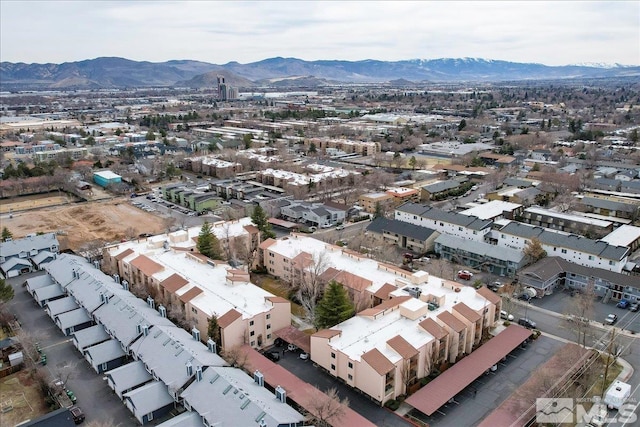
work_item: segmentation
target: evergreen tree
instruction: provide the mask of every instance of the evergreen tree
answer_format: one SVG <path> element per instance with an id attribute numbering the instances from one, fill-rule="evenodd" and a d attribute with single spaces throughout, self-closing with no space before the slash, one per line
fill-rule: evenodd
<path id="1" fill-rule="evenodd" d="M 205 221 L 202 227 L 198 237 L 197 248 L 200 253 L 212 259 L 221 259 L 221 253 L 220 242 L 212 231 L 211 224 L 207 221 Z"/>
<path id="2" fill-rule="evenodd" d="M 323 297 L 318 304 L 316 308 L 316 327 L 319 329 L 329 328 L 348 319 L 354 315 L 354 308 L 349 298 L 347 293 L 343 287 L 335 281 L 331 281 L 326 288 Z"/>
<path id="3" fill-rule="evenodd" d="M 218 349 L 221 343 L 220 328 L 218 322 L 218 318 L 215 314 L 209 319 L 208 328 L 208 337 L 212 339 L 216 344 Z"/>
<path id="4" fill-rule="evenodd" d="M 261 233 L 262 240 L 265 240 L 269 238 L 276 238 L 275 233 L 271 230 L 271 226 L 268 221 L 266 213 L 260 205 L 257 205 L 254 209 L 251 216 L 252 221 Z"/>
<path id="5" fill-rule="evenodd" d="M 458 127 L 458 131 L 462 131 L 466 126 L 467 124 L 465 119 L 462 119 L 459 124 Z"/>
<path id="6" fill-rule="evenodd" d="M 13 238 L 13 236 L 11 232 L 7 227 L 3 227 L 1 237 L 2 241 L 7 241 L 7 239 Z"/>
<path id="7" fill-rule="evenodd" d="M 0 279 L 0 302 L 6 302 L 10 300 L 14 297 L 14 291 L 10 284 L 6 283 L 5 279 Z"/>

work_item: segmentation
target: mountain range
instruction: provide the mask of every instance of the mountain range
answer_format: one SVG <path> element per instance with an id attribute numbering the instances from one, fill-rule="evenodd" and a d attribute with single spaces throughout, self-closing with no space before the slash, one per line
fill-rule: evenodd
<path id="1" fill-rule="evenodd" d="M 507 81 L 640 77 L 640 66 L 633 66 L 597 64 L 554 66 L 532 63 L 520 63 L 476 58 L 388 61 L 371 60 L 353 61 L 329 60 L 309 61 L 293 58 L 276 57 L 245 64 L 234 62 L 220 65 L 190 60 L 175 60 L 158 63 L 131 60 L 115 57 L 103 57 L 94 59 L 58 64 L 35 64 L 0 62 L 0 91 L 46 89 L 94 89 L 152 87 L 189 87 L 198 88 L 215 86 L 218 74 L 225 76 L 227 84 L 244 89 L 267 86 L 276 87 L 316 87 L 333 84 L 348 83 L 387 83 L 400 80 L 404 84 L 434 82 L 494 82 Z"/>

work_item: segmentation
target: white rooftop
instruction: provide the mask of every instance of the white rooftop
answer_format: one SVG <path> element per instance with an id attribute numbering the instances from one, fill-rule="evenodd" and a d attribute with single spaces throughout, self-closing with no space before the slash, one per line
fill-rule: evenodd
<path id="1" fill-rule="evenodd" d="M 417 349 L 435 338 L 420 327 L 419 323 L 428 318 L 434 318 L 443 312 L 451 312 L 453 306 L 461 302 L 465 304 L 475 311 L 481 311 L 488 302 L 471 287 L 458 284 L 429 275 L 428 281 L 416 286 L 422 290 L 421 299 L 413 298 L 401 304 L 399 308 L 381 316 L 374 318 L 358 315 L 331 328 L 341 330 L 341 334 L 332 338 L 329 343 L 331 347 L 344 353 L 351 359 L 359 361 L 362 355 L 375 348 L 394 364 L 401 359 L 400 355 L 387 345 L 387 341 L 399 335 Z M 414 312 L 425 309 L 427 305 L 426 299 L 428 295 L 443 299 L 444 303 L 438 308 L 432 311 L 426 310 L 424 315 L 412 320 L 402 314 L 403 310 Z M 395 297 L 410 295 L 404 290 L 400 288 L 390 294 Z M 455 288 L 461 289 L 455 293 Z"/>
<path id="2" fill-rule="evenodd" d="M 600 240 L 614 246 L 623 246 L 625 247 L 630 245 L 636 240 L 640 239 L 640 227 L 633 226 L 629 225 L 622 225 L 601 239 Z"/>
<path id="3" fill-rule="evenodd" d="M 589 218 L 584 216 L 565 213 L 555 211 L 538 207 L 530 207 L 525 209 L 526 212 L 529 212 L 534 214 L 547 215 L 553 216 L 553 217 L 567 220 L 591 225 L 599 227 L 607 227 L 611 225 L 611 221 L 599 220 L 601 219 Z"/>
<path id="4" fill-rule="evenodd" d="M 523 205 L 504 201 L 494 200 L 494 201 L 473 207 L 469 209 L 459 212 L 461 214 L 471 216 L 475 216 L 483 220 L 492 219 L 502 215 L 504 211 L 510 212 L 522 206 Z"/>
<path id="5" fill-rule="evenodd" d="M 107 170 L 103 171 L 94 172 L 94 175 L 96 175 L 106 179 L 109 179 L 120 178 L 120 176 L 111 171 Z"/>

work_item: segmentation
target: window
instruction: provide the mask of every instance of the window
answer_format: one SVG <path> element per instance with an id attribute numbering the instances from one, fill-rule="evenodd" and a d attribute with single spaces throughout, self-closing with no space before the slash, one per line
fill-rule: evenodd
<path id="1" fill-rule="evenodd" d="M 267 334 L 267 340 L 271 339 L 272 335 L 271 334 Z"/>
<path id="2" fill-rule="evenodd" d="M 249 323 L 249 326 L 253 326 L 254 325 L 254 321 L 252 319 Z"/>
<path id="3" fill-rule="evenodd" d="M 102 363 L 101 365 L 101 369 L 103 372 L 107 370 L 108 368 L 108 367 L 107 363 Z"/>
<path id="4" fill-rule="evenodd" d="M 250 336 L 254 336 L 255 335 L 255 331 L 250 331 Z"/>
<path id="5" fill-rule="evenodd" d="M 610 259 L 609 264 L 611 266 L 615 265 L 615 263 L 612 259 L 611 261 Z"/>
<path id="6" fill-rule="evenodd" d="M 588 257 L 589 260 L 594 260 L 594 256 L 590 255 Z"/>
<path id="7" fill-rule="evenodd" d="M 349 361 L 348 366 L 350 369 L 353 369 L 353 364 L 354 363 L 350 362 Z"/>
<path id="8" fill-rule="evenodd" d="M 255 341 L 251 341 L 250 344 L 250 346 L 254 347 L 255 345 Z"/>
<path id="9" fill-rule="evenodd" d="M 463 227 L 458 227 L 458 231 L 462 231 L 463 229 Z"/>
<path id="10" fill-rule="evenodd" d="M 350 374 L 348 374 L 348 378 L 349 380 L 353 380 L 353 376 Z"/>
<path id="11" fill-rule="evenodd" d="M 336 368 L 335 364 L 331 364 L 331 370 L 335 370 Z"/>
<path id="12" fill-rule="evenodd" d="M 269 325 L 268 323 L 266 326 L 266 329 L 270 329 L 271 327 L 270 323 Z"/>
<path id="13" fill-rule="evenodd" d="M 196 314 L 198 313 L 197 309 L 196 309 L 193 307 L 191 307 L 191 309 L 192 313 Z"/>
<path id="14" fill-rule="evenodd" d="M 149 421 L 153 420 L 153 412 L 152 412 L 150 414 L 149 412 L 146 416 L 148 422 Z"/>
<path id="15" fill-rule="evenodd" d="M 336 354 L 332 352 L 331 354 L 331 358 L 334 359 L 336 358 Z"/>
<path id="16" fill-rule="evenodd" d="M 267 314 L 266 315 L 266 319 L 269 320 L 271 316 L 270 317 L 270 313 L 269 313 Z"/>
<path id="17" fill-rule="evenodd" d="M 561 249 L 561 253 L 566 254 L 567 252 L 567 250 L 565 249 Z"/>

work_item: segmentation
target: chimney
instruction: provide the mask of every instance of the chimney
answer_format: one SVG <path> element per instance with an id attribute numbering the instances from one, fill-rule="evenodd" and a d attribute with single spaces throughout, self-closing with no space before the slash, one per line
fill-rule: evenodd
<path id="1" fill-rule="evenodd" d="M 146 324 L 142 326 L 143 334 L 145 336 L 147 336 L 149 333 L 149 325 Z"/>
<path id="2" fill-rule="evenodd" d="M 196 369 L 196 381 L 198 381 L 198 382 L 202 380 L 202 368 L 201 366 L 197 366 Z"/>
<path id="3" fill-rule="evenodd" d="M 93 263 L 95 268 L 99 270 L 100 268 L 100 262 L 98 260 L 94 260 L 94 262 Z"/>
<path id="4" fill-rule="evenodd" d="M 161 304 L 158 308 L 159 313 L 161 317 L 166 318 L 166 308 L 162 305 Z"/>
<path id="5" fill-rule="evenodd" d="M 122 287 L 125 291 L 129 291 L 129 282 L 127 280 L 123 280 L 122 283 Z"/>
<path id="6" fill-rule="evenodd" d="M 118 274 L 114 274 L 113 277 L 115 282 L 119 284 L 120 284 L 120 276 Z"/>
<path id="7" fill-rule="evenodd" d="M 200 334 L 199 330 L 195 327 L 193 327 L 192 331 L 192 335 L 195 341 L 200 341 Z"/>
<path id="8" fill-rule="evenodd" d="M 188 375 L 190 378 L 193 374 L 193 367 L 191 363 L 189 361 L 186 365 L 187 376 Z"/>
<path id="9" fill-rule="evenodd" d="M 150 308 L 155 309 L 155 303 L 153 298 L 149 295 L 146 301 Z"/>

